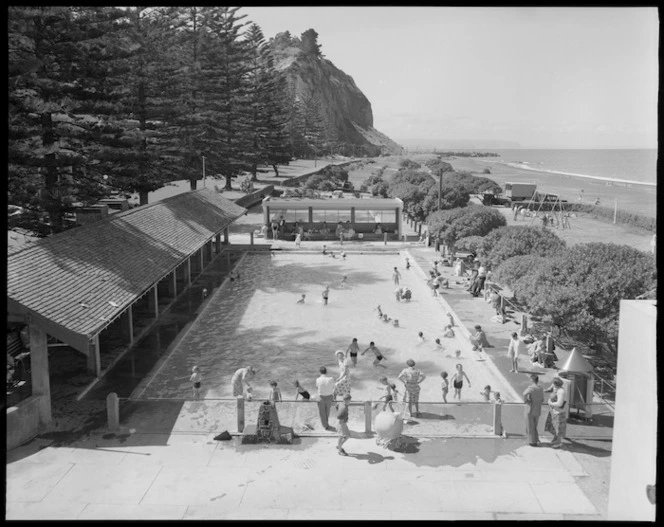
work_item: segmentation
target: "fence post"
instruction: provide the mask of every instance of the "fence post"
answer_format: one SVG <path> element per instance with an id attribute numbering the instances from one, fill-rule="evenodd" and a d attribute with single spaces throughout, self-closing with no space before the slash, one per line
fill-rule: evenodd
<path id="1" fill-rule="evenodd" d="M 237 409 L 236 413 L 237 417 L 237 424 L 238 432 L 242 433 L 244 431 L 245 423 L 245 403 L 244 398 L 238 396 L 237 401 Z"/>
<path id="2" fill-rule="evenodd" d="M 493 404 L 493 434 L 499 436 L 503 434 L 501 414 L 502 405 L 500 404 Z"/>
<path id="3" fill-rule="evenodd" d="M 108 394 L 106 399 L 107 403 L 107 416 L 108 426 L 109 430 L 117 430 L 119 427 L 119 399 L 116 393 L 113 392 Z"/>
<path id="4" fill-rule="evenodd" d="M 387 245 L 387 232 L 385 232 L 384 235 L 384 245 Z"/>
<path id="5" fill-rule="evenodd" d="M 364 404 L 365 426 L 365 434 L 372 434 L 372 405 L 371 401 L 365 401 Z"/>
<path id="6" fill-rule="evenodd" d="M 254 246 L 254 233 L 252 230 L 250 233 L 250 245 Z"/>
<path id="7" fill-rule="evenodd" d="M 527 328 L 528 321 L 527 314 L 522 312 L 521 317 L 521 323 L 520 336 L 525 336 L 528 332 L 528 326 Z"/>

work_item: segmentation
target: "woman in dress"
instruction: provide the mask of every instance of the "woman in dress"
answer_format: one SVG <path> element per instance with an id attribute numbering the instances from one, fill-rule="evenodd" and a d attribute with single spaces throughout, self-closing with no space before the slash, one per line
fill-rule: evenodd
<path id="1" fill-rule="evenodd" d="M 343 350 L 336 350 L 335 355 L 338 361 L 339 369 L 339 375 L 335 383 L 335 389 L 334 394 L 336 400 L 337 395 L 343 399 L 344 395 L 352 393 L 351 392 L 350 361 L 347 359 Z"/>
<path id="2" fill-rule="evenodd" d="M 408 405 L 408 412 L 416 417 L 420 417 L 419 406 L 420 383 L 425 380 L 426 376 L 421 370 L 415 368 L 415 363 L 411 358 L 406 363 L 408 367 L 403 370 L 397 377 L 404 384 Z M 411 412 L 415 406 L 415 413 Z"/>
<path id="3" fill-rule="evenodd" d="M 244 397 L 246 387 L 246 393 L 250 394 L 253 389 L 249 381 L 253 378 L 256 372 L 252 366 L 240 368 L 233 374 L 231 381 L 233 397 L 239 398 Z"/>
<path id="4" fill-rule="evenodd" d="M 566 432 L 566 423 L 567 419 L 566 404 L 566 395 L 563 386 L 563 381 L 556 376 L 553 381 L 554 392 L 547 403 L 549 407 L 549 413 L 546 419 L 545 426 L 545 430 L 554 436 L 550 444 L 554 448 L 561 448 L 563 438 Z"/>
<path id="5" fill-rule="evenodd" d="M 469 389 L 471 387 L 471 383 L 469 379 L 463 369 L 462 365 L 459 362 L 456 366 L 456 370 L 453 375 L 451 379 L 453 384 L 454 389 L 454 393 L 453 397 L 460 400 L 464 377 L 468 382 Z"/>

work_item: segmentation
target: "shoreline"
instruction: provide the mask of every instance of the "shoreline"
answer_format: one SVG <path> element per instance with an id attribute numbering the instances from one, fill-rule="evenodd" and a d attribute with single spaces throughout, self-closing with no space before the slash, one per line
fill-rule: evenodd
<path id="1" fill-rule="evenodd" d="M 473 158 L 443 158 L 442 160 L 450 163 L 456 171 L 465 171 L 491 179 L 502 187 L 508 182 L 517 183 L 535 183 L 539 191 L 557 195 L 571 203 L 593 204 L 599 198 L 600 206 L 614 208 L 625 212 L 653 218 L 657 218 L 657 187 L 643 184 L 615 184 L 607 185 L 606 178 L 576 176 L 541 170 L 512 166 L 502 161 Z M 490 173 L 482 173 L 485 168 L 489 168 Z"/>
<path id="2" fill-rule="evenodd" d="M 645 186 L 655 188 L 657 187 L 657 183 L 643 182 L 632 180 L 589 175 L 562 171 L 550 169 L 544 169 L 534 168 L 522 163 L 517 163 L 494 159 L 494 162 L 502 164 L 509 167 L 523 170 L 537 172 L 581 178 L 602 181 L 620 186 L 625 186 L 629 188 L 633 185 Z M 490 160 L 474 158 L 479 162 L 490 163 Z"/>

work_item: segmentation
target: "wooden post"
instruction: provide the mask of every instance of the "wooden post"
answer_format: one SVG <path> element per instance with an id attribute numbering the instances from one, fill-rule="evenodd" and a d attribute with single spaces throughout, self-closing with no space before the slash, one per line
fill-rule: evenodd
<path id="1" fill-rule="evenodd" d="M 132 344 L 134 343 L 133 319 L 133 305 L 130 305 L 127 311 L 128 326 L 129 338 L 129 343 Z"/>
<path id="2" fill-rule="evenodd" d="M 365 427 L 365 434 L 372 434 L 372 405 L 371 401 L 365 401 L 364 404 Z"/>
<path id="3" fill-rule="evenodd" d="M 493 404 L 493 434 L 499 436 L 503 434 L 501 414 L 502 406 L 501 404 Z"/>
<path id="4" fill-rule="evenodd" d="M 205 267 L 204 256 L 204 246 L 199 249 L 199 255 L 200 273 L 202 273 Z"/>
<path id="5" fill-rule="evenodd" d="M 224 236 L 224 244 L 228 245 L 229 243 L 229 233 L 228 228 L 225 228 L 223 232 Z"/>
<path id="6" fill-rule="evenodd" d="M 237 424 L 238 432 L 242 433 L 244 431 L 245 423 L 245 403 L 244 398 L 238 396 L 237 401 L 237 408 L 236 412 L 237 418 Z"/>
<path id="7" fill-rule="evenodd" d="M 108 430 L 117 430 L 119 427 L 119 401 L 118 397 L 116 393 L 112 392 L 113 393 L 109 393 L 106 399 L 107 405 L 107 414 Z"/>
<path id="8" fill-rule="evenodd" d="M 385 232 L 384 235 L 384 245 L 387 245 L 387 232 Z"/>
<path id="9" fill-rule="evenodd" d="M 217 234 L 215 238 L 216 253 L 219 254 L 221 250 L 221 235 L 219 234 Z"/>
<path id="10" fill-rule="evenodd" d="M 528 332 L 528 318 L 526 313 L 522 313 L 521 318 L 521 323 L 520 336 L 525 336 Z"/>
<path id="11" fill-rule="evenodd" d="M 38 407 L 39 421 L 40 427 L 46 427 L 50 426 L 52 421 L 51 406 L 50 378 L 48 360 L 47 334 L 33 322 L 28 318 L 29 322 L 30 340 L 30 351 L 32 394 L 35 396 L 40 396 L 40 401 Z"/>
<path id="12" fill-rule="evenodd" d="M 187 258 L 186 267 L 186 280 L 185 280 L 187 285 L 191 285 L 191 258 Z"/>
<path id="13" fill-rule="evenodd" d="M 101 372 L 100 367 L 100 348 L 99 333 L 89 342 L 88 348 L 87 365 L 89 372 L 95 375 L 95 377 L 99 377 Z"/>
<path id="14" fill-rule="evenodd" d="M 250 245 L 253 246 L 254 244 L 254 234 L 253 230 L 251 231 L 250 232 Z"/>

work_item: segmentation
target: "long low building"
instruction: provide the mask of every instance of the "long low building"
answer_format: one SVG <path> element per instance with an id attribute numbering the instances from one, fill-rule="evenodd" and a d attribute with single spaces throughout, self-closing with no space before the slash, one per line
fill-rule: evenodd
<path id="1" fill-rule="evenodd" d="M 264 224 L 269 227 L 272 221 L 279 222 L 282 218 L 285 222 L 287 231 L 292 231 L 297 221 L 305 231 L 319 232 L 326 229 L 334 233 L 338 223 L 351 228 L 358 234 L 375 233 L 379 224 L 381 233 L 388 233 L 401 237 L 403 230 L 403 201 L 397 198 L 361 198 L 349 197 L 327 198 L 303 198 L 293 197 L 281 198 L 267 197 L 262 201 L 264 220 Z"/>
<path id="2" fill-rule="evenodd" d="M 29 356 L 31 368 L 32 395 L 11 410 L 11 424 L 19 428 L 8 432 L 8 440 L 23 442 L 51 424 L 51 406 L 47 340 L 56 340 L 87 355 L 88 371 L 99 377 L 105 329 L 120 326 L 129 347 L 138 336 L 133 330 L 134 308 L 158 318 L 160 299 L 177 297 L 191 282 L 192 276 L 200 272 L 221 250 L 222 242 L 228 244 L 228 226 L 245 213 L 246 209 L 223 197 L 213 189 L 202 189 L 177 195 L 161 201 L 121 212 L 102 220 L 41 239 L 32 244 L 8 250 L 8 285 L 7 292 L 8 322 L 29 326 Z"/>

